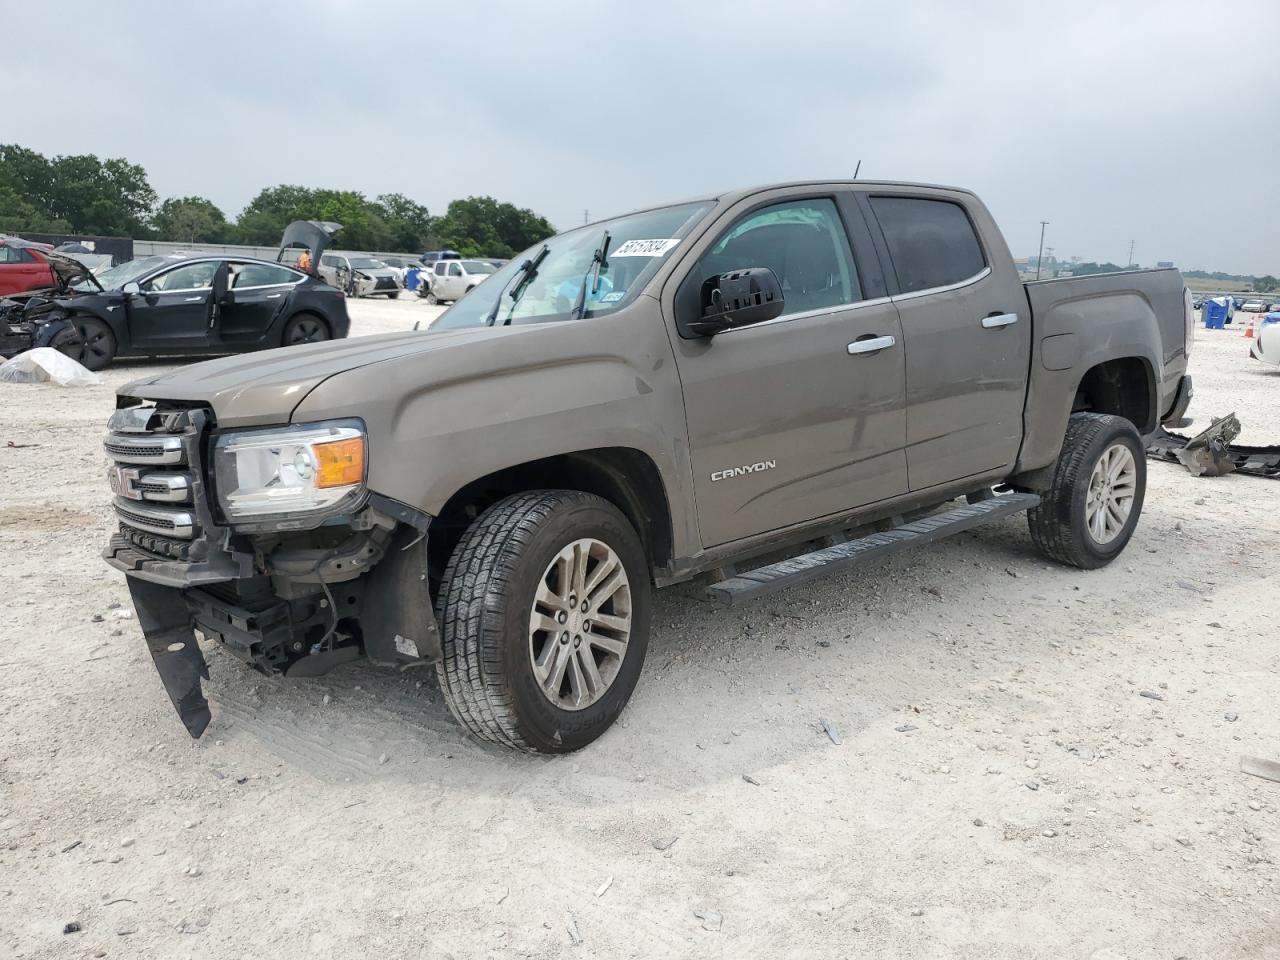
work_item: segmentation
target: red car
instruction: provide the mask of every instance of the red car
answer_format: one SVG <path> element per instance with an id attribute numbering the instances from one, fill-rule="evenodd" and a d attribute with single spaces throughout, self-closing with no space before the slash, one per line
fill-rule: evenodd
<path id="1" fill-rule="evenodd" d="M 33 243 L 16 237 L 0 235 L 0 296 L 8 296 L 42 288 L 55 287 L 56 281 L 47 259 L 43 256 L 44 252 L 54 250 L 50 245 Z"/>

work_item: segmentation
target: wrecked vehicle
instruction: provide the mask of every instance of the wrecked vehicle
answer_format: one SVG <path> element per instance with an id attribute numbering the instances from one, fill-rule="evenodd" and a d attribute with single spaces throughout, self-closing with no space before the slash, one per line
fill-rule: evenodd
<path id="1" fill-rule="evenodd" d="M 452 715 L 475 737 L 514 748 L 555 753 L 584 747 L 614 723 L 637 685 L 649 637 L 652 589 L 712 572 L 711 596 L 737 603 L 1019 512 L 1027 512 L 1032 539 L 1048 558 L 1083 569 L 1105 566 L 1124 549 L 1141 515 L 1147 470 L 1140 436 L 1182 417 L 1192 392 L 1186 370 L 1194 314 L 1178 271 L 1167 269 L 1022 283 L 1000 232 L 982 201 L 964 189 L 884 182 L 802 182 L 729 192 L 598 222 L 544 241 L 506 265 L 426 329 L 206 363 L 122 386 L 105 442 L 119 526 L 103 556 L 125 575 L 154 664 L 187 729 L 197 737 L 211 720 L 200 682 L 208 673 L 195 630 L 259 671 L 308 677 L 360 656 L 396 669 L 433 664 Z"/>
<path id="2" fill-rule="evenodd" d="M 1256 333 L 1250 344 L 1250 354 L 1253 358 L 1274 366 L 1280 366 L 1280 311 L 1263 314 L 1259 319 Z"/>
<path id="3" fill-rule="evenodd" d="M 66 255 L 46 252 L 50 264 L 79 271 L 73 280 L 68 274 L 56 295 L 29 299 L 21 310 L 0 311 L 0 319 L 9 329 L 0 333 L 9 349 L 52 346 L 92 371 L 101 370 L 117 357 L 230 354 L 346 337 L 350 327 L 344 293 L 315 276 L 288 264 L 226 255 L 178 254 L 145 257 L 117 265 L 94 276 L 84 265 Z M 331 234 L 313 224 L 308 236 L 314 262 Z"/>

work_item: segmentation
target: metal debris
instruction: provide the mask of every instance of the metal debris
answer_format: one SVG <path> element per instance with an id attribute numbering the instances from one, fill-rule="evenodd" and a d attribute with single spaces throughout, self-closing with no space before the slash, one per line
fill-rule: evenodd
<path id="1" fill-rule="evenodd" d="M 572 945 L 580 945 L 583 941 L 578 930 L 575 918 L 572 912 L 566 912 L 566 929 L 571 941 Z"/>
<path id="2" fill-rule="evenodd" d="M 1274 782 L 1280 783 L 1280 762 L 1272 761 L 1254 757 L 1242 756 L 1240 764 L 1241 771 L 1247 774 Z"/>
<path id="3" fill-rule="evenodd" d="M 824 718 L 819 718 L 819 723 L 821 727 L 834 745 L 841 745 L 841 740 L 838 733 L 833 724 Z"/>
<path id="4" fill-rule="evenodd" d="M 1233 412 L 1213 423 L 1206 430 L 1190 438 L 1159 428 L 1147 441 L 1147 453 L 1170 462 L 1182 462 L 1194 476 L 1216 476 L 1233 471 L 1280 480 L 1280 446 L 1252 446 L 1231 444 L 1242 428 Z"/>
<path id="5" fill-rule="evenodd" d="M 758 786 L 760 785 L 760 781 L 748 774 L 743 773 L 742 778 L 745 782 L 749 784 Z"/>
<path id="6" fill-rule="evenodd" d="M 1159 701 L 1164 701 L 1165 699 L 1164 695 L 1154 691 L 1144 690 L 1140 692 L 1139 696 L 1146 698 Z"/>
<path id="7" fill-rule="evenodd" d="M 610 875 L 595 892 L 594 897 L 598 898 L 602 897 L 612 884 L 614 879 L 612 875 Z"/>
<path id="8" fill-rule="evenodd" d="M 666 851 L 678 840 L 678 836 L 674 836 L 667 838 L 659 838 L 652 841 L 653 847 L 660 851 Z"/>

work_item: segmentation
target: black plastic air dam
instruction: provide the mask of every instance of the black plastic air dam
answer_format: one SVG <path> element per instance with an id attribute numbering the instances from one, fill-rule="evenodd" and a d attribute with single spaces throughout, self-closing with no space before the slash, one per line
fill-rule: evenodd
<path id="1" fill-rule="evenodd" d="M 189 734 L 198 739 L 211 721 L 211 713 L 201 685 L 201 679 L 208 679 L 208 670 L 195 636 L 192 618 L 181 590 L 129 576 L 127 580 L 134 606 L 148 647 L 164 687 Z"/>

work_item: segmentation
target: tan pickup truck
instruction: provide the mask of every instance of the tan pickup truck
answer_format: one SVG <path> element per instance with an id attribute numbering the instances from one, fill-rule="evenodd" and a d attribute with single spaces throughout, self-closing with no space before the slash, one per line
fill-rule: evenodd
<path id="1" fill-rule="evenodd" d="M 394 668 L 433 664 L 453 715 L 477 737 L 525 750 L 568 752 L 596 739 L 621 713 L 640 677 L 650 631 L 651 589 L 709 573 L 711 595 L 735 603 L 1023 510 L 1034 541 L 1050 558 L 1081 568 L 1102 567 L 1122 551 L 1140 518 L 1146 478 L 1142 435 L 1181 418 L 1190 397 L 1191 302 L 1175 269 L 1022 283 L 991 215 L 970 191 L 932 186 L 858 181 L 779 184 L 648 209 L 566 232 L 524 252 L 423 330 L 324 343 L 201 363 L 123 386 L 105 443 L 119 524 L 104 557 L 125 574 L 162 682 L 193 736 L 211 720 L 199 680 L 208 673 L 194 630 L 261 671 L 308 677 L 360 656 Z"/>

